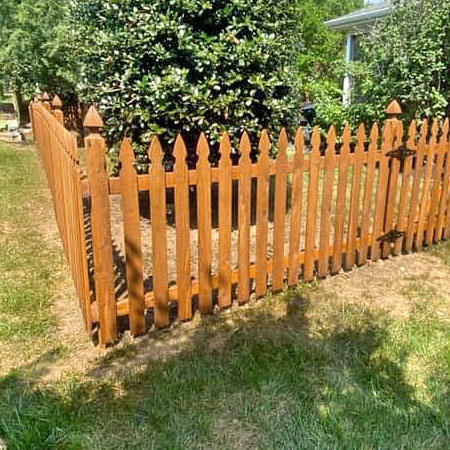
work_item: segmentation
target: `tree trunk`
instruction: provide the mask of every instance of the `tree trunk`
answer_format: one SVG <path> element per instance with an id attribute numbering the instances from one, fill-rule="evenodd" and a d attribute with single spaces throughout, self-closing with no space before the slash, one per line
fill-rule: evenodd
<path id="1" fill-rule="evenodd" d="M 23 102 L 23 97 L 21 92 L 16 90 L 13 94 L 13 103 L 15 114 L 16 114 L 19 125 L 21 127 L 25 125 L 29 122 L 29 118 L 27 113 L 27 109 Z"/>

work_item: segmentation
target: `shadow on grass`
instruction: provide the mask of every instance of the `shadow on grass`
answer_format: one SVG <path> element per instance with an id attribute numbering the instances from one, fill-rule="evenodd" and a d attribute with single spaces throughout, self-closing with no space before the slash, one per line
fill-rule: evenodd
<path id="1" fill-rule="evenodd" d="M 300 290 L 288 292 L 281 298 L 267 298 L 254 307 L 207 318 L 196 329 L 160 332 L 137 343 L 113 350 L 92 369 L 87 381 L 75 378 L 35 390 L 25 367 L 0 379 L 0 435 L 8 442 L 8 449 L 64 449 L 87 448 L 129 449 L 156 448 L 179 449 L 193 448 L 250 449 L 299 448 L 323 449 L 400 448 L 444 448 L 449 438 L 449 381 L 442 378 L 437 386 L 438 394 L 427 403 L 416 400 L 415 392 L 406 379 L 405 371 L 408 349 L 395 347 L 389 332 L 390 320 L 385 314 L 350 306 L 344 313 L 332 306 L 321 311 Z M 48 370 L 54 356 L 46 354 L 38 365 L 40 371 Z"/>

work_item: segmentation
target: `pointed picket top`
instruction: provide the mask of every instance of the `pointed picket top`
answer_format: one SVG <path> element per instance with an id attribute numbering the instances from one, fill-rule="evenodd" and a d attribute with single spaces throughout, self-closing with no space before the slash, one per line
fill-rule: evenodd
<path id="1" fill-rule="evenodd" d="M 209 147 L 205 134 L 202 132 L 199 138 L 197 146 L 196 152 L 198 156 L 198 161 L 197 166 L 209 165 L 208 157 L 209 155 Z"/>
<path id="2" fill-rule="evenodd" d="M 50 96 L 49 96 L 48 92 L 45 91 L 42 96 L 42 100 L 44 101 L 48 101 L 50 100 Z"/>
<path id="3" fill-rule="evenodd" d="M 133 148 L 129 139 L 125 138 L 122 142 L 122 144 L 120 147 L 120 159 L 122 162 L 127 161 L 133 160 L 134 159 L 134 155 Z"/>
<path id="4" fill-rule="evenodd" d="M 134 153 L 129 139 L 125 138 L 122 143 L 121 145 L 120 154 L 120 160 L 122 163 L 122 169 L 126 167 L 132 166 L 132 165 L 134 161 Z"/>
<path id="5" fill-rule="evenodd" d="M 83 126 L 89 129 L 93 129 L 94 130 L 99 128 L 103 128 L 104 125 L 102 120 L 97 110 L 94 105 L 91 105 L 87 112 L 85 117 L 84 119 Z"/>
<path id="6" fill-rule="evenodd" d="M 270 140 L 268 132 L 265 128 L 261 134 L 258 147 L 260 152 L 259 161 L 263 158 L 268 158 L 270 146 Z"/>
<path id="7" fill-rule="evenodd" d="M 278 148 L 277 159 L 285 159 L 287 156 L 286 152 L 288 144 L 288 138 L 287 133 L 285 128 L 283 127 L 280 131 L 278 139 L 278 145 L 277 143 Z"/>
<path id="8" fill-rule="evenodd" d="M 294 143 L 295 147 L 294 161 L 298 163 L 302 162 L 303 160 L 304 144 L 305 146 L 304 132 L 302 127 L 299 127 L 297 130 Z"/>
<path id="9" fill-rule="evenodd" d="M 416 135 L 417 131 L 417 125 L 416 120 L 412 120 L 409 127 L 408 131 L 408 135 L 407 146 L 410 148 L 415 146 Z"/>
<path id="10" fill-rule="evenodd" d="M 62 102 L 59 96 L 57 95 L 55 95 L 52 102 L 52 106 L 56 109 L 61 109 L 62 105 Z"/>
<path id="11" fill-rule="evenodd" d="M 327 147 L 325 152 L 327 156 L 330 156 L 335 154 L 335 148 L 337 139 L 335 126 L 331 125 L 329 128 L 327 136 Z"/>
<path id="12" fill-rule="evenodd" d="M 312 144 L 311 153 L 314 154 L 320 154 L 321 137 L 319 128 L 316 125 L 313 129 L 311 140 L 311 146 Z"/>
<path id="13" fill-rule="evenodd" d="M 219 150 L 220 154 L 219 167 L 222 166 L 227 165 L 231 165 L 231 160 L 230 156 L 231 150 L 231 143 L 228 132 L 225 131 L 222 136 L 222 137 Z"/>
<path id="14" fill-rule="evenodd" d="M 241 138 L 240 145 L 241 161 L 243 157 L 244 158 L 249 158 L 250 156 L 251 149 L 251 145 L 249 137 L 247 132 L 245 130 Z"/>
<path id="15" fill-rule="evenodd" d="M 174 167 L 183 167 L 186 165 L 187 149 L 184 141 L 180 133 L 177 137 L 176 139 L 173 153 L 175 157 L 175 162 Z"/>
<path id="16" fill-rule="evenodd" d="M 438 119 L 434 117 L 431 130 L 432 136 L 432 138 L 436 139 L 439 130 L 439 126 Z"/>
<path id="17" fill-rule="evenodd" d="M 424 119 L 424 120 L 421 125 L 420 134 L 420 143 L 421 143 L 425 144 L 427 139 L 428 133 L 428 127 L 429 129 L 428 123 L 428 119 Z"/>
<path id="18" fill-rule="evenodd" d="M 370 134 L 370 145 L 375 147 L 376 149 L 377 147 L 379 135 L 379 128 L 377 123 L 374 123 L 372 126 Z"/>
<path id="19" fill-rule="evenodd" d="M 392 133 L 393 129 L 391 120 L 390 122 L 389 120 L 385 125 L 383 129 L 382 143 L 382 147 L 381 150 L 383 154 L 386 154 L 388 150 L 388 146 L 392 145 L 393 140 L 391 139 L 393 138 Z"/>
<path id="20" fill-rule="evenodd" d="M 351 130 L 351 129 L 349 125 L 345 125 L 342 136 L 342 143 L 341 154 L 350 152 Z"/>
<path id="21" fill-rule="evenodd" d="M 158 164 L 162 165 L 162 161 L 164 154 L 158 137 L 156 135 L 152 140 L 148 151 L 148 155 L 151 162 L 151 165 Z"/>
<path id="22" fill-rule="evenodd" d="M 400 105 L 398 101 L 394 99 L 389 104 L 386 110 L 386 114 L 391 115 L 398 115 L 402 114 L 402 110 Z"/>
<path id="23" fill-rule="evenodd" d="M 444 122 L 442 127 L 440 141 L 442 143 L 446 143 L 447 141 L 449 130 L 449 118 L 447 117 Z"/>

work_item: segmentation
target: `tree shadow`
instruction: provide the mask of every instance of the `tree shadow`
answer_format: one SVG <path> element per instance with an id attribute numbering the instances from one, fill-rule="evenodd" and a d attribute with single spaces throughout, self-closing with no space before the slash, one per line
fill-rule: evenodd
<path id="1" fill-rule="evenodd" d="M 281 301 L 270 297 L 255 305 L 200 319 L 197 325 L 185 325 L 154 333 L 136 342 L 114 348 L 94 365 L 87 375 L 87 380 L 70 383 L 61 390 L 55 387 L 33 389 L 33 383 L 23 376 L 29 368 L 23 367 L 0 379 L 0 410 L 4 417 L 0 424 L 0 435 L 15 448 L 124 448 L 398 448 L 412 442 L 421 442 L 433 436 L 437 444 L 447 437 L 449 387 L 431 403 L 419 403 L 405 373 L 407 353 L 390 353 L 383 350 L 389 339 L 389 318 L 385 313 L 355 308 L 341 317 L 330 301 L 330 310 L 319 311 L 308 297 L 297 290 L 286 293 Z M 40 375 L 53 360 L 45 354 L 39 365 Z"/>

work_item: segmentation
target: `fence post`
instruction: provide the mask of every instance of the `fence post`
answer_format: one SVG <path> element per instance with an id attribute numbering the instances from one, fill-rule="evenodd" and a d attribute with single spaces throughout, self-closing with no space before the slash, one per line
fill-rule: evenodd
<path id="1" fill-rule="evenodd" d="M 58 95 L 55 95 L 52 102 L 52 106 L 53 108 L 52 113 L 56 120 L 63 125 L 64 121 L 64 117 L 63 113 L 61 109 L 62 108 L 62 104 L 61 100 Z"/>
<path id="2" fill-rule="evenodd" d="M 47 92 L 44 92 L 44 94 L 42 96 L 43 105 L 44 107 L 47 111 L 51 111 L 50 98 Z"/>
<path id="3" fill-rule="evenodd" d="M 91 200 L 91 219 L 95 290 L 100 325 L 99 332 L 99 345 L 104 347 L 115 340 L 117 336 L 116 313 L 116 304 L 113 271 L 113 259 L 110 220 L 108 176 L 106 167 L 105 152 L 106 148 L 104 139 L 100 136 L 99 131 L 103 126 L 103 122 L 94 106 L 91 106 L 84 119 L 84 125 L 88 130 L 88 134 L 84 141 L 87 152 L 87 158 L 88 178 L 90 186 Z"/>

